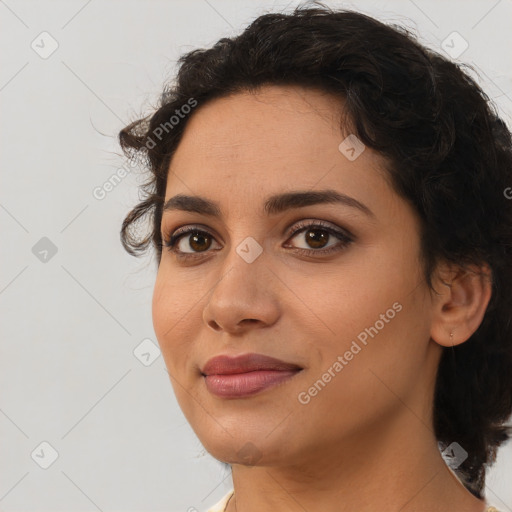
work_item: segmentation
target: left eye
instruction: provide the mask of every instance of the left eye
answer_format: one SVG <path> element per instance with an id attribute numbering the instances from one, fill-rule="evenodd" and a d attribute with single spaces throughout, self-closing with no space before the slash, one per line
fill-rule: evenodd
<path id="1" fill-rule="evenodd" d="M 322 254 L 324 255 L 341 249 L 350 244 L 353 240 L 351 236 L 335 228 L 320 222 L 312 224 L 302 224 L 296 227 L 292 234 L 290 240 L 301 235 L 306 235 L 303 239 L 307 245 L 306 247 L 296 247 L 297 252 L 309 255 Z M 339 242 L 326 247 L 327 241 L 334 236 Z M 308 247 L 313 248 L 308 250 Z"/>
<path id="2" fill-rule="evenodd" d="M 307 235 L 303 239 L 308 246 L 304 247 L 298 247 L 288 244 L 284 247 L 291 247 L 297 253 L 313 256 L 319 254 L 323 255 L 340 250 L 349 245 L 353 240 L 352 236 L 327 224 L 320 222 L 307 224 L 303 223 L 295 225 L 287 240 L 291 240 L 302 234 Z M 171 236 L 164 240 L 164 245 L 179 258 L 184 259 L 190 257 L 199 257 L 203 253 L 208 252 L 214 238 L 210 233 L 202 229 L 191 227 L 179 229 Z M 333 235 L 339 242 L 329 246 L 325 246 Z M 188 247 L 193 251 L 184 250 Z"/>

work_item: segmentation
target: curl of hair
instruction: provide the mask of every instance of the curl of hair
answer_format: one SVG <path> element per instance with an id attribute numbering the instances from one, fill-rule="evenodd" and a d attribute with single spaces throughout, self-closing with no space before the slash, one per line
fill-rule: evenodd
<path id="1" fill-rule="evenodd" d="M 438 369 L 434 398 L 433 424 L 440 449 L 457 441 L 469 455 L 455 471 L 473 495 L 482 498 L 486 467 L 495 461 L 497 447 L 510 438 L 512 431 L 505 423 L 512 412 L 512 203 L 503 193 L 512 183 L 512 135 L 485 93 L 461 66 L 420 45 L 413 34 L 402 26 L 388 25 L 358 12 L 320 7 L 298 7 L 291 14 L 271 13 L 260 16 L 237 37 L 220 39 L 211 49 L 197 49 L 181 57 L 176 81 L 164 89 L 155 113 L 130 124 L 119 133 L 120 144 L 127 157 L 144 156 L 150 180 L 142 186 L 143 200 L 126 216 L 121 231 L 122 244 L 132 254 L 142 253 L 151 245 L 161 259 L 162 249 L 160 226 L 169 165 L 190 117 L 207 102 L 239 92 L 256 91 L 265 84 L 306 86 L 329 92 L 343 100 L 344 111 L 339 128 L 356 135 L 363 143 L 379 152 L 389 163 L 386 176 L 396 192 L 411 203 L 422 221 L 421 244 L 426 283 L 433 289 L 431 279 L 437 263 L 444 260 L 462 266 L 487 264 L 492 272 L 492 296 L 481 325 L 466 343 L 444 349 Z M 198 103 L 196 109 L 159 139 L 154 132 L 192 98 Z M 141 238 L 133 235 L 131 230 L 145 215 L 152 219 L 152 231 Z"/>

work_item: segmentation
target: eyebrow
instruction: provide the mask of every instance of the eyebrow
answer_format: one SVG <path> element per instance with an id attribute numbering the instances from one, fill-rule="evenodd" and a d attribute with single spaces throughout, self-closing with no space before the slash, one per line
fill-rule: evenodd
<path id="1" fill-rule="evenodd" d="M 331 189 L 319 191 L 294 191 L 270 196 L 264 203 L 264 212 L 268 215 L 274 215 L 291 209 L 304 207 L 319 204 L 340 204 L 358 209 L 370 217 L 375 218 L 375 214 L 365 205 L 354 198 Z M 218 218 L 222 217 L 222 213 L 218 204 L 203 197 L 179 194 L 166 201 L 163 207 L 163 212 L 173 210 L 179 210 L 201 214 Z"/>

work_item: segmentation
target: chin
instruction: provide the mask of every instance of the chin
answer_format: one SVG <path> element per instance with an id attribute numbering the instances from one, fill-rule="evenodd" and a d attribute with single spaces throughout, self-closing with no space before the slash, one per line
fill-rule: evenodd
<path id="1" fill-rule="evenodd" d="M 266 429 L 260 429 L 260 433 L 252 435 L 248 432 L 241 423 L 240 428 L 236 428 L 232 425 L 227 433 L 219 425 L 213 438 L 211 429 L 206 436 L 199 437 L 203 446 L 214 458 L 222 462 L 247 466 L 274 466 L 291 457 L 291 448 L 289 435 L 280 437 L 277 432 L 269 436 L 268 433 L 275 429 L 275 425 Z"/>

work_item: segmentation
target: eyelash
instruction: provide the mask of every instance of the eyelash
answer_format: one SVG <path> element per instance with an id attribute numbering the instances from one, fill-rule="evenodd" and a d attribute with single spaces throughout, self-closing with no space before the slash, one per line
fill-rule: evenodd
<path id="1" fill-rule="evenodd" d="M 308 223 L 300 221 L 293 228 L 297 228 L 289 234 L 287 240 L 292 238 L 308 229 L 316 229 L 327 232 L 340 240 L 341 242 L 325 249 L 320 249 L 316 250 L 312 249 L 294 248 L 294 252 L 302 255 L 311 256 L 315 256 L 319 254 L 323 256 L 345 249 L 348 245 L 354 241 L 352 236 L 339 230 L 335 229 L 322 221 L 316 221 Z M 180 239 L 188 234 L 199 234 L 214 238 L 208 231 L 191 226 L 191 227 L 177 229 L 172 236 L 164 237 L 164 244 L 170 252 L 174 253 L 179 259 L 184 260 L 202 257 L 208 250 L 202 252 L 190 253 L 183 252 L 176 249 L 176 245 Z"/>

